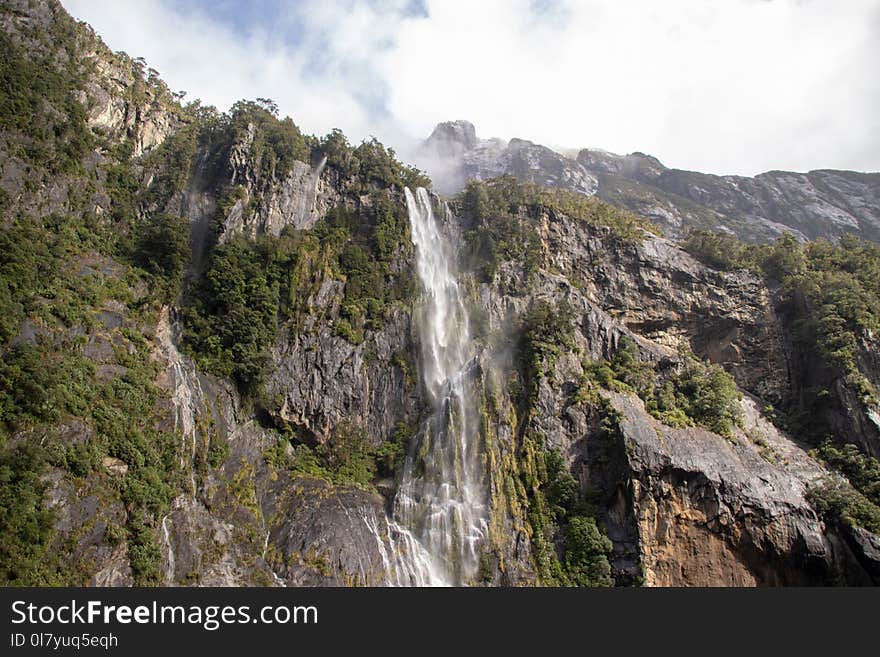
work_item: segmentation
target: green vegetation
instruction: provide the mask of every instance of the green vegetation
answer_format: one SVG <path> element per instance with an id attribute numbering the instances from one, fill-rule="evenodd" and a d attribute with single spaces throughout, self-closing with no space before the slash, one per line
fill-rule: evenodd
<path id="1" fill-rule="evenodd" d="M 4 458 L 15 460 L 19 449 L 37 450 L 38 456 L 27 461 L 34 466 L 47 464 L 84 479 L 97 476 L 104 455 L 121 459 L 129 468 L 121 482 L 107 481 L 111 490 L 115 487 L 129 514 L 127 528 L 132 547 L 148 549 L 149 527 L 155 527 L 156 519 L 184 484 L 180 469 L 178 449 L 180 437 L 173 433 L 158 432 L 154 427 L 158 391 L 152 382 L 156 372 L 146 343 L 131 344 L 135 354 L 120 352 L 119 356 L 125 372 L 104 382 L 96 376 L 94 363 L 71 348 L 21 344 L 6 352 L 0 364 L 0 406 L 3 422 L 1 433 L 24 430 L 34 426 L 51 426 L 77 418 L 87 423 L 82 442 L 64 442 L 51 431 L 37 446 L 3 446 Z M 153 569 L 142 559 L 133 563 L 136 578 L 142 583 L 157 582 Z M 20 507 L 4 507 L 0 512 L 13 529 L 22 522 Z"/>
<path id="2" fill-rule="evenodd" d="M 838 520 L 850 526 L 858 526 L 876 534 L 880 534 L 880 507 L 873 503 L 864 495 L 845 482 L 829 479 L 808 489 L 807 497 L 809 501 L 819 514 L 828 519 Z"/>
<path id="3" fill-rule="evenodd" d="M 344 283 L 339 317 L 333 318 L 335 334 L 355 344 L 362 342 L 367 331 L 380 329 L 396 303 L 413 299 L 416 287 L 410 270 L 400 259 L 411 252 L 407 218 L 399 196 L 401 185 L 429 184 L 418 172 L 399 163 L 391 150 L 372 139 L 353 149 L 338 130 L 321 140 L 302 135 L 289 118 L 279 122 L 273 101 L 262 99 L 237 103 L 228 115 L 208 116 L 200 138 L 219 157 L 216 166 L 223 166 L 234 144 L 249 143 L 250 159 L 258 171 L 270 172 L 269 180 L 285 175 L 295 160 L 308 161 L 326 154 L 328 167 L 337 169 L 353 202 L 327 212 L 324 218 L 309 230 L 286 230 L 278 239 L 237 237 L 211 249 L 202 277 L 185 296 L 185 347 L 206 370 L 220 376 L 232 376 L 246 396 L 258 399 L 267 373 L 267 351 L 282 326 L 296 332 L 305 328 L 305 320 L 325 311 L 311 306 L 325 279 L 334 278 Z M 217 213 L 218 223 L 235 202 L 248 197 L 244 186 L 226 187 Z M 245 212 L 252 212 L 261 202 L 258 192 L 249 201 Z"/>
<path id="4" fill-rule="evenodd" d="M 584 587 L 593 586 L 613 586 L 613 581 L 608 556 L 612 550 L 612 544 L 608 537 L 601 532 L 593 518 L 577 516 L 570 519 L 567 530 L 564 566 L 569 582 L 574 586 Z"/>
<path id="5" fill-rule="evenodd" d="M 371 486 L 377 475 L 392 477 L 401 469 L 412 432 L 406 424 L 398 424 L 390 439 L 376 447 L 370 443 L 368 435 L 362 428 L 347 422 L 342 422 L 334 428 L 333 432 L 327 441 L 314 447 L 301 442 L 290 450 L 287 439 L 283 438 L 267 453 L 267 459 L 276 467 L 286 469 L 297 475 L 316 477 L 338 484 L 358 486 L 364 488 Z"/>
<path id="6" fill-rule="evenodd" d="M 277 114 L 277 107 L 269 99 L 259 99 L 255 102 L 242 100 L 235 103 L 228 114 L 224 118 L 224 129 L 228 131 L 228 140 L 230 144 L 250 141 L 250 158 L 257 171 L 276 179 L 283 179 L 292 169 L 295 160 L 309 163 L 311 150 L 310 140 L 305 137 L 289 117 L 279 120 Z"/>
<path id="7" fill-rule="evenodd" d="M 538 300 L 523 318 L 519 349 L 527 399 L 533 404 L 537 395 L 539 382 L 546 374 L 546 368 L 552 368 L 564 348 L 573 349 L 574 320 L 573 311 L 567 303 L 563 302 L 554 306 L 543 300 Z"/>
<path id="8" fill-rule="evenodd" d="M 483 182 L 471 181 L 457 197 L 455 202 L 461 214 L 472 222 L 472 228 L 466 234 L 467 247 L 463 254 L 466 268 L 477 272 L 486 281 L 493 277 L 499 263 L 503 260 L 513 260 L 521 264 L 528 273 L 535 271 L 543 260 L 542 246 L 531 222 L 544 210 L 563 214 L 592 226 L 607 227 L 616 238 L 627 240 L 637 239 L 647 231 L 657 233 L 656 227 L 636 215 L 582 194 L 520 182 L 509 175 Z"/>
<path id="9" fill-rule="evenodd" d="M 267 349 L 276 332 L 279 301 L 279 289 L 278 276 L 266 241 L 253 242 L 240 237 L 217 247 L 212 253 L 204 275 L 186 310 L 186 346 L 206 370 L 220 376 L 233 378 L 245 393 L 253 395 L 259 391 L 264 379 L 269 359 Z"/>
<path id="10" fill-rule="evenodd" d="M 535 231 L 531 230 L 526 219 L 517 214 L 518 206 L 508 204 L 501 195 L 501 191 L 497 186 L 471 180 L 457 198 L 463 212 L 473 223 L 473 228 L 465 232 L 465 248 L 462 252 L 463 268 L 476 273 L 483 281 L 490 282 L 502 260 L 512 260 L 522 264 L 527 272 L 532 273 L 539 267 L 541 256 L 540 241 Z"/>
<path id="11" fill-rule="evenodd" d="M 46 485 L 39 479 L 44 468 L 43 453 L 30 445 L 25 445 L 15 449 L 0 449 L 0 537 L 0 582 L 6 585 L 26 584 L 49 585 L 53 584 L 52 573 L 45 568 L 49 543 L 53 534 L 53 514 L 43 506 L 43 496 Z"/>
<path id="12" fill-rule="evenodd" d="M 730 271 L 738 269 L 748 269 L 756 272 L 760 272 L 761 253 L 766 247 L 744 243 L 732 235 L 701 230 L 692 230 L 685 238 L 682 243 L 683 248 L 708 266 L 724 271 Z"/>
<path id="13" fill-rule="evenodd" d="M 836 379 L 842 378 L 861 395 L 866 404 L 880 403 L 877 392 L 857 367 L 856 355 L 861 341 L 880 330 L 880 246 L 851 236 L 843 236 L 837 246 L 823 239 L 801 244 L 789 233 L 768 246 L 749 246 L 739 243 L 735 238 L 695 232 L 686 240 L 686 246 L 694 255 L 713 267 L 722 269 L 747 268 L 765 277 L 771 285 L 780 285 L 784 297 L 779 312 L 791 329 L 795 345 L 803 361 L 802 391 L 792 399 L 788 409 L 789 424 L 815 442 L 819 442 L 832 432 L 823 412 L 833 400 L 829 392 Z"/>
<path id="14" fill-rule="evenodd" d="M 107 256 L 119 253 L 120 243 L 113 231 L 91 215 L 80 218 L 50 215 L 39 220 L 20 217 L 0 230 L 0 430 L 0 475 L 5 479 L 0 504 L 0 570 L 3 582 L 15 585 L 81 583 L 74 563 L 61 564 L 58 557 L 69 553 L 52 531 L 52 513 L 42 506 L 46 468 L 60 469 L 79 486 L 97 485 L 127 510 L 121 538 L 127 541 L 137 582 L 157 583 L 157 549 L 152 539 L 158 517 L 185 484 L 180 473 L 177 433 L 156 431 L 160 393 L 153 382 L 157 372 L 148 343 L 136 326 L 151 317 L 163 295 L 179 283 L 184 249 L 178 239 L 177 249 L 163 250 L 160 243 L 173 244 L 173 219 L 161 216 L 143 226 L 130 257 L 145 268 L 126 267 Z M 100 466 L 103 457 L 119 458 L 129 467 L 123 478 L 110 477 Z M 119 308 L 123 324 L 109 336 L 101 315 L 109 304 Z M 107 368 L 102 367 L 83 353 L 85 346 L 108 342 Z M 135 289 L 153 289 L 153 296 L 144 296 Z"/>
<path id="15" fill-rule="evenodd" d="M 258 397 L 265 379 L 269 360 L 267 350 L 274 340 L 280 326 L 289 321 L 292 330 L 301 330 L 305 317 L 315 314 L 309 302 L 316 295 L 325 276 L 345 281 L 340 317 L 335 322 L 335 333 L 355 344 L 364 340 L 364 331 L 380 329 L 394 304 L 414 298 L 415 282 L 408 268 L 395 268 L 400 248 L 410 248 L 406 239 L 408 226 L 402 209 L 377 192 L 371 199 L 370 209 L 358 214 L 341 208 L 330 211 L 312 230 L 285 232 L 279 239 L 237 237 L 213 249 L 201 279 L 187 297 L 185 345 L 206 370 L 220 376 L 232 376 L 243 392 L 253 398 Z"/>
<path id="16" fill-rule="evenodd" d="M 173 196 L 184 189 L 189 179 L 193 161 L 197 153 L 200 133 L 208 131 L 207 127 L 199 123 L 194 123 L 183 127 L 172 134 L 159 146 L 151 151 L 139 160 L 138 164 L 151 172 L 154 178 L 150 185 L 141 191 L 141 204 L 152 211 L 164 209 Z M 119 203 L 114 203 L 114 210 L 119 209 Z M 124 158 L 123 163 L 129 163 Z"/>
<path id="17" fill-rule="evenodd" d="M 153 288 L 156 289 L 162 300 L 169 303 L 175 302 L 180 293 L 185 269 L 190 260 L 189 225 L 185 219 L 166 214 L 156 214 L 147 218 L 135 226 L 135 245 L 132 251 L 132 258 L 135 264 L 149 274 Z"/>
<path id="18" fill-rule="evenodd" d="M 22 134 L 27 138 L 20 152 L 34 165 L 45 169 L 50 173 L 72 173 L 81 171 L 82 159 L 95 143 L 87 126 L 85 109 L 73 94 L 84 86 L 85 73 L 75 55 L 76 39 L 74 30 L 64 30 L 59 33 L 60 40 L 53 43 L 53 48 L 67 53 L 67 61 L 62 64 L 56 61 L 51 50 L 35 57 L 15 43 L 5 31 L 0 36 L 0 49 L 4 53 L 0 66 L 0 128 Z"/>
<path id="19" fill-rule="evenodd" d="M 520 479 L 526 495 L 528 520 L 532 533 L 532 548 L 536 565 L 544 585 L 589 587 L 614 585 L 609 560 L 613 545 L 597 525 L 591 505 L 579 497 L 577 482 L 568 471 L 564 458 L 558 451 L 545 448 L 542 438 L 528 434 L 523 440 Z"/>
<path id="20" fill-rule="evenodd" d="M 681 351 L 681 363 L 675 372 L 661 381 L 657 381 L 654 364 L 640 359 L 638 347 L 631 339 L 624 337 L 611 360 L 585 363 L 587 383 L 593 382 L 604 388 L 620 392 L 635 392 L 645 401 L 647 410 L 665 424 L 675 427 L 699 425 L 723 436 L 732 437 L 734 426 L 741 422 L 740 393 L 733 378 L 720 366 L 701 361 L 688 350 Z"/>
<path id="21" fill-rule="evenodd" d="M 332 131 L 317 143 L 317 152 L 327 157 L 327 165 L 337 170 L 352 192 L 356 194 L 367 193 L 375 189 L 391 189 L 402 190 L 404 186 L 413 189 L 420 187 L 429 187 L 431 182 L 424 172 L 399 162 L 393 149 L 387 148 L 374 138 L 364 141 L 357 147 L 353 148 L 339 129 Z"/>
<path id="22" fill-rule="evenodd" d="M 874 457 L 861 453 L 855 445 L 849 444 L 838 447 L 829 443 L 825 443 L 813 452 L 828 465 L 836 469 L 844 475 L 852 485 L 856 489 L 875 505 L 880 506 L 880 461 Z"/>
<path id="23" fill-rule="evenodd" d="M 525 501 L 535 563 L 544 584 L 566 586 L 613 586 L 608 557 L 612 544 L 597 526 L 592 507 L 579 496 L 579 486 L 568 470 L 565 458 L 556 450 L 547 448 L 541 435 L 526 429 L 527 422 L 517 428 L 521 433 L 518 460 L 519 488 Z M 512 386 L 512 395 L 520 407 L 520 416 L 527 419 L 534 415 L 540 381 L 547 377 L 563 349 L 574 349 L 573 334 L 573 310 L 565 303 L 554 306 L 543 300 L 536 303 L 524 317 L 519 340 L 520 368 L 524 385 L 520 395 Z M 610 410 L 597 401 L 605 412 Z"/>

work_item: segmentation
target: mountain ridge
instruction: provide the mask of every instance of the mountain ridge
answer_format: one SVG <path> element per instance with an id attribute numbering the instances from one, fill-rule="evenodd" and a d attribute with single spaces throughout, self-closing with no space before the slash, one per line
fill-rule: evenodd
<path id="1" fill-rule="evenodd" d="M 754 176 L 716 175 L 665 167 L 656 157 L 639 152 L 620 155 L 597 149 L 581 149 L 575 158 L 525 139 L 477 139 L 475 126 L 464 120 L 440 123 L 423 143 L 414 159 L 430 172 L 436 171 L 443 191 L 456 193 L 469 179 L 481 180 L 509 173 L 521 181 L 555 186 L 600 198 L 648 217 L 673 237 L 683 237 L 691 229 L 723 230 L 748 242 L 767 242 L 789 231 L 801 240 L 826 237 L 834 240 L 847 233 L 880 242 L 880 173 L 819 169 L 808 172 L 768 171 Z"/>

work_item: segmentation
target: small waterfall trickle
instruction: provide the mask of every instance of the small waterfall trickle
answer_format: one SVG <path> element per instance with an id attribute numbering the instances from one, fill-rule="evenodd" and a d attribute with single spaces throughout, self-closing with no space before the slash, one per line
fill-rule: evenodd
<path id="1" fill-rule="evenodd" d="M 161 526 L 163 537 L 163 542 L 166 548 L 167 557 L 166 585 L 174 585 L 175 568 L 176 570 L 174 546 L 172 541 L 168 523 L 170 518 L 170 514 L 166 514 L 161 521 Z"/>
<path id="2" fill-rule="evenodd" d="M 420 188 L 414 193 L 405 189 L 418 274 L 422 287 L 422 301 L 416 315 L 420 333 L 423 383 L 432 412 L 416 437 L 406 461 L 393 506 L 393 519 L 389 524 L 396 548 L 395 577 L 399 583 L 422 586 L 467 584 L 477 573 L 480 549 L 488 533 L 488 508 L 482 456 L 480 452 L 475 383 L 472 369 L 474 354 L 467 311 L 457 278 L 455 252 L 449 239 L 442 233 L 426 189 Z"/>

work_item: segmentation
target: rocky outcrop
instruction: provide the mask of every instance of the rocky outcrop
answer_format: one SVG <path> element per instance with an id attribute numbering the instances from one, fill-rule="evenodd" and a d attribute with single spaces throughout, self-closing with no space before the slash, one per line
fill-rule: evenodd
<path id="1" fill-rule="evenodd" d="M 342 185 L 334 171 L 325 169 L 326 157 L 310 165 L 298 160 L 293 161 L 289 171 L 283 173 L 274 170 L 264 171 L 255 157 L 254 149 L 257 127 L 251 122 L 230 148 L 226 158 L 224 176 L 228 176 L 228 180 L 216 182 L 228 185 L 237 190 L 237 198 L 220 219 L 218 237 L 221 242 L 235 235 L 268 235 L 276 237 L 286 228 L 298 230 L 310 229 L 330 209 L 343 203 Z"/>
<path id="2" fill-rule="evenodd" d="M 85 53 L 85 58 L 93 64 L 95 74 L 81 98 L 87 110 L 88 125 L 94 131 L 115 142 L 130 140 L 132 156 L 137 157 L 161 145 L 181 124 L 181 120 L 176 114 L 169 111 L 169 97 L 167 89 L 154 84 L 145 83 L 136 64 L 117 55 L 111 55 L 99 46 L 92 51 Z"/>
<path id="3" fill-rule="evenodd" d="M 369 427 L 371 436 L 380 442 L 390 437 L 396 424 L 402 422 L 412 426 L 418 418 L 422 404 L 413 385 L 414 370 L 405 372 L 394 362 L 396 357 L 407 363 L 414 362 L 411 316 L 397 311 L 386 323 L 382 331 L 370 332 L 364 342 L 354 345 L 343 338 L 333 335 L 331 322 L 293 336 L 284 336 L 277 344 L 273 358 L 275 365 L 267 390 L 270 397 L 279 401 L 277 414 L 280 421 L 300 430 L 314 442 L 324 442 L 333 428 L 343 420 L 361 427 Z M 326 287 L 339 287 L 331 282 L 326 281 Z M 320 296 L 315 310 L 322 307 Z"/>
<path id="4" fill-rule="evenodd" d="M 726 586 L 837 584 L 878 584 L 870 572 L 863 571 L 842 534 L 820 521 L 805 496 L 806 488 L 828 474 L 787 438 L 763 420 L 751 400 L 747 400 L 749 421 L 730 441 L 699 428 L 671 429 L 650 418 L 639 399 L 612 393 L 608 397 L 621 416 L 619 427 L 626 457 L 631 497 L 627 502 L 637 530 L 645 585 L 657 586 Z"/>
<path id="5" fill-rule="evenodd" d="M 87 24 L 75 24 L 58 2 L 48 1 L 12 0 L 8 11 L 2 13 L 2 29 L 21 46 L 40 54 L 51 53 L 58 66 L 81 70 L 84 86 L 74 94 L 86 112 L 88 127 L 97 135 L 113 144 L 130 141 L 132 155 L 138 156 L 158 146 L 182 124 L 170 91 L 153 71 L 146 71 L 143 62 L 134 60 L 124 54 L 112 52 Z M 68 43 L 56 42 L 48 50 L 43 40 L 46 34 L 74 40 Z"/>
<path id="6" fill-rule="evenodd" d="M 277 469 L 266 459 L 265 452 L 276 445 L 280 437 L 259 425 L 242 407 L 237 393 L 229 384 L 198 372 L 191 361 L 177 350 L 167 312 L 160 319 L 157 354 L 166 366 L 160 382 L 169 390 L 173 421 L 191 449 L 192 459 L 186 466 L 191 473 L 191 492 L 176 499 L 161 524 L 163 563 L 166 584 L 239 585 L 381 585 L 391 577 L 389 556 L 392 546 L 384 509 L 385 500 L 376 493 L 349 486 L 341 486 Z M 341 378 L 315 382 L 309 398 L 327 400 L 339 398 L 344 416 L 332 417 L 324 427 L 329 431 L 339 420 L 356 418 L 356 409 L 347 409 L 335 386 L 346 383 Z M 199 469 L 196 446 L 218 442 L 228 447 L 228 455 L 216 469 Z M 305 418 L 311 410 L 307 398 L 293 397 L 285 407 Z M 307 347 L 286 356 L 288 365 L 309 372 L 309 361 L 293 365 L 294 358 L 309 358 L 315 353 Z M 396 417 L 391 407 L 379 418 L 385 399 L 379 399 L 370 408 L 380 423 L 392 423 Z M 323 356 L 348 352 L 326 345 Z M 373 371 L 377 381 L 383 376 Z"/>

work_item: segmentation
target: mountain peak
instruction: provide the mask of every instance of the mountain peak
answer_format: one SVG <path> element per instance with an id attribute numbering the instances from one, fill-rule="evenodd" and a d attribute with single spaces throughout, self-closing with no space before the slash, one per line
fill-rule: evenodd
<path id="1" fill-rule="evenodd" d="M 472 149 L 477 146 L 478 142 L 474 125 L 470 122 L 465 120 L 456 120 L 438 123 L 427 140 L 427 144 L 436 148 L 440 153 L 458 153 Z"/>

